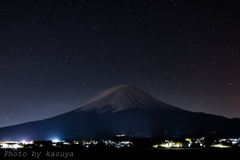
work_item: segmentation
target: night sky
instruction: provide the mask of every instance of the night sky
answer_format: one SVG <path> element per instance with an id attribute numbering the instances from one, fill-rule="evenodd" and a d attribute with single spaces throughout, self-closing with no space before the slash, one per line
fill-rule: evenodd
<path id="1" fill-rule="evenodd" d="M 145 91 L 159 100 L 174 106 L 191 111 L 202 112 L 220 115 L 231 118 L 236 117 L 240 118 L 240 13 L 238 1 L 230 0 L 151 0 L 37 0 L 1 0 L 0 11 L 0 107 L 0 127 L 19 123 L 47 118 L 78 108 L 87 103 L 104 90 L 120 85 L 127 84 L 133 85 Z"/>

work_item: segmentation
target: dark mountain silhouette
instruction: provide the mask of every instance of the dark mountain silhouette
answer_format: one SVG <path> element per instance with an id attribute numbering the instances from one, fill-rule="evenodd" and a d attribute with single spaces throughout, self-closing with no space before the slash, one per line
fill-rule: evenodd
<path id="1" fill-rule="evenodd" d="M 134 136 L 146 137 L 159 136 L 203 136 L 207 135 L 230 136 L 239 136 L 240 134 L 239 123 L 240 125 L 240 119 L 230 119 L 220 116 L 202 113 L 197 113 L 188 111 L 163 103 L 137 88 L 132 86 L 125 85 L 117 87 L 106 92 L 90 103 L 80 108 L 64 114 L 43 120 L 39 121 L 30 122 L 13 126 L 0 128 L 0 140 L 42 140 L 51 139 L 55 137 L 62 139 L 69 138 L 85 138 L 110 137 L 119 134 L 126 134 Z"/>

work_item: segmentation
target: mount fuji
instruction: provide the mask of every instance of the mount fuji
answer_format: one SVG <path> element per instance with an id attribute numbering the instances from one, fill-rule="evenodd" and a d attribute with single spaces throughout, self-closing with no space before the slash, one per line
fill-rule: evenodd
<path id="1" fill-rule="evenodd" d="M 118 134 L 124 134 L 141 137 L 164 136 L 202 136 L 212 134 L 219 136 L 240 136 L 240 128 L 238 127 L 240 123 L 240 119 L 230 119 L 220 116 L 202 113 L 191 112 L 169 105 L 158 100 L 141 90 L 135 87 L 127 85 L 123 85 L 106 91 L 90 103 L 84 106 L 64 114 L 43 120 L 25 123 L 13 126 L 0 128 L 0 140 L 45 140 L 57 137 L 61 139 L 113 137 Z"/>

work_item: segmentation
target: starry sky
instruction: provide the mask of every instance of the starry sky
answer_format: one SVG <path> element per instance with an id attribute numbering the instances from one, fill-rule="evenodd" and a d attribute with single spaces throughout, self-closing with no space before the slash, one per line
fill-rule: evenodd
<path id="1" fill-rule="evenodd" d="M 232 118 L 240 118 L 240 17 L 239 4 L 233 0 L 143 0 L 10 0 L 2 0 L 0 7 L 0 107 L 0 127 L 51 117 L 80 107 L 87 103 L 104 90 L 123 84 L 133 85 L 145 91 L 161 101 L 190 111 L 210 113 Z"/>

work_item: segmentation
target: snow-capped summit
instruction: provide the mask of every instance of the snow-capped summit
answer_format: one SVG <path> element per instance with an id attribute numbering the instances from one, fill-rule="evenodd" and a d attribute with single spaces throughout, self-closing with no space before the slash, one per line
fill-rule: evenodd
<path id="1" fill-rule="evenodd" d="M 155 110 L 170 111 L 174 110 L 175 111 L 180 111 L 180 109 L 168 105 L 154 98 L 148 94 L 133 86 L 129 85 L 122 85 L 117 87 L 116 87 L 106 91 L 99 95 L 95 100 L 79 109 L 75 111 L 77 112 L 84 111 L 95 111 L 100 114 L 102 114 L 106 112 L 114 113 L 120 111 L 127 110 L 125 109 L 137 108 L 151 110 Z"/>

